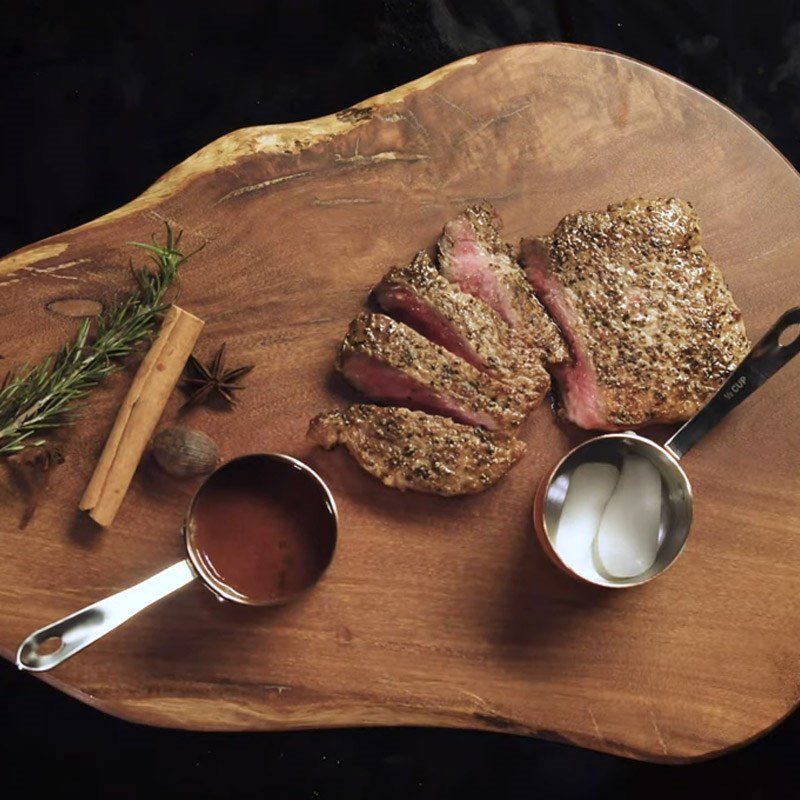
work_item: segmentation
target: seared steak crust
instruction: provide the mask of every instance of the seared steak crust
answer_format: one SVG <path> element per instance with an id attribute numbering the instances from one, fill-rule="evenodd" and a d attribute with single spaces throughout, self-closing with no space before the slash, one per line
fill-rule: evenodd
<path id="1" fill-rule="evenodd" d="M 472 295 L 463 292 L 443 277 L 425 252 L 419 252 L 410 265 L 392 268 L 373 290 L 372 295 L 379 305 L 396 319 L 410 326 L 427 338 L 465 360 L 477 368 L 518 387 L 531 404 L 538 403 L 550 387 L 549 375 L 542 365 L 543 353 L 521 337 L 490 307 Z"/>
<path id="2" fill-rule="evenodd" d="M 490 377 L 438 345 L 432 343 L 411 328 L 382 314 L 362 313 L 352 321 L 339 353 L 336 367 L 354 387 L 379 401 L 390 402 L 451 417 L 464 423 L 480 425 L 493 430 L 514 427 L 520 423 L 531 405 L 514 387 Z"/>
<path id="3" fill-rule="evenodd" d="M 355 405 L 344 411 L 332 411 L 318 415 L 311 421 L 308 433 L 309 439 L 328 450 L 342 443 L 362 467 L 389 487 L 449 496 L 481 492 L 499 480 L 524 453 L 525 443 L 504 432 L 496 432 L 457 423 L 450 419 L 404 408 Z"/>
<path id="4" fill-rule="evenodd" d="M 464 292 L 475 296 L 491 307 L 537 349 L 543 350 L 547 363 L 560 363 L 568 359 L 568 351 L 558 328 L 539 302 L 517 261 L 514 249 L 502 241 L 499 231 L 501 224 L 500 218 L 491 206 L 483 204 L 468 207 L 458 216 L 447 223 L 438 244 L 439 266 L 443 275 L 458 286 Z"/>
<path id="5" fill-rule="evenodd" d="M 630 200 L 597 212 L 582 212 L 564 217 L 551 236 L 522 242 L 522 258 L 528 277 L 569 340 L 575 364 L 555 370 L 566 416 L 583 427 L 607 429 L 629 428 L 653 422 L 673 422 L 687 419 L 703 406 L 750 349 L 740 312 L 720 272 L 701 245 L 698 219 L 689 202 L 674 199 Z"/>

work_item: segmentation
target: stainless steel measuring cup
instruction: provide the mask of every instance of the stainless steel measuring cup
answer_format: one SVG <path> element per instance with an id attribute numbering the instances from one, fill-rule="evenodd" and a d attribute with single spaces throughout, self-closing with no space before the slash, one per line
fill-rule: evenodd
<path id="1" fill-rule="evenodd" d="M 691 528 L 693 505 L 691 484 L 679 461 L 700 439 L 746 398 L 754 392 L 800 351 L 800 329 L 787 343 L 780 343 L 783 335 L 800 324 L 800 306 L 783 314 L 754 347 L 709 402 L 662 446 L 633 432 L 613 433 L 592 438 L 575 447 L 550 470 L 541 481 L 534 502 L 533 517 L 537 537 L 549 558 L 561 569 L 577 579 L 596 585 L 612 588 L 624 588 L 648 582 L 668 568 L 682 552 Z M 582 463 L 596 462 L 619 463 L 627 453 L 647 457 L 659 471 L 662 481 L 662 509 L 659 534 L 660 545 L 654 564 L 645 572 L 632 578 L 608 580 L 599 575 L 596 579 L 577 572 L 561 558 L 554 544 L 558 523 L 572 472 Z"/>
<path id="2" fill-rule="evenodd" d="M 122 624 L 144 609 L 198 578 L 219 600 L 227 600 L 240 604 L 266 606 L 284 604 L 310 589 L 320 578 L 331 562 L 336 545 L 338 514 L 334 499 L 325 482 L 311 467 L 292 457 L 280 454 L 253 454 L 233 459 L 220 466 L 206 478 L 193 497 L 182 530 L 187 557 L 142 582 L 71 614 L 30 634 L 19 647 L 15 661 L 20 669 L 38 672 L 53 668 Z M 319 490 L 319 499 L 330 522 L 326 529 L 319 532 L 321 555 L 319 572 L 311 582 L 300 591 L 280 594 L 273 599 L 255 602 L 228 588 L 212 570 L 201 555 L 191 534 L 198 502 L 212 481 L 227 470 L 248 466 L 251 461 L 255 467 L 261 460 L 268 460 L 272 466 L 284 465 L 287 471 L 298 471 Z"/>

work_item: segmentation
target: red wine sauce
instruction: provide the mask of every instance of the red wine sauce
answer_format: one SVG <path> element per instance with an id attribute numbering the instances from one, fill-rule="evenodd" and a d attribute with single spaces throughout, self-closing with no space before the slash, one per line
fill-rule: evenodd
<path id="1" fill-rule="evenodd" d="M 189 526 L 189 544 L 194 550 L 200 563 L 199 568 L 211 585 L 225 595 L 251 603 L 279 602 L 308 588 L 319 579 L 332 557 L 336 534 L 336 521 L 326 493 L 315 479 L 294 464 L 266 456 L 247 456 L 231 462 L 209 478 L 196 498 Z"/>

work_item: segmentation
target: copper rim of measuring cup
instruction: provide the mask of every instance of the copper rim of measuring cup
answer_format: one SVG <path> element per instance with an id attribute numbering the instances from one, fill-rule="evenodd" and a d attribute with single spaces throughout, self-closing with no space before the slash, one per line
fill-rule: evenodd
<path id="1" fill-rule="evenodd" d="M 327 484 L 319 474 L 303 461 L 281 453 L 250 453 L 232 458 L 219 466 L 207 476 L 193 495 L 182 529 L 186 552 L 192 568 L 200 582 L 219 599 L 234 602 L 241 605 L 262 607 L 282 605 L 304 595 L 317 585 L 324 575 L 332 562 L 337 545 L 339 524 L 338 511 L 335 500 Z M 211 574 L 199 555 L 196 547 L 191 538 L 192 526 L 196 506 L 198 499 L 211 480 L 230 467 L 243 461 L 255 460 L 276 461 L 292 466 L 309 478 L 321 489 L 325 504 L 332 520 L 331 539 L 320 570 L 313 581 L 298 591 L 280 595 L 274 599 L 264 600 L 254 600 L 238 594 L 220 580 Z"/>
<path id="2" fill-rule="evenodd" d="M 652 440 L 630 431 L 602 435 L 590 438 L 570 450 L 541 480 L 534 498 L 533 519 L 536 536 L 545 553 L 555 566 L 573 578 L 589 585 L 615 589 L 623 589 L 642 585 L 660 576 L 672 566 L 684 550 L 691 528 L 693 505 L 692 488 L 686 473 L 672 453 Z M 562 474 L 563 468 L 581 451 L 603 442 L 611 442 L 615 440 L 623 445 L 633 443 L 637 449 L 647 451 L 650 459 L 657 454 L 659 469 L 664 480 L 664 470 L 659 467 L 664 464 L 683 489 L 684 495 L 682 501 L 687 518 L 678 535 L 682 537 L 675 552 L 655 569 L 647 570 L 641 578 L 595 581 L 576 571 L 563 561 L 553 544 L 554 531 L 550 531 L 548 524 L 546 502 L 555 479 Z M 667 531 L 659 552 L 663 549 L 667 536 L 674 535 Z"/>
<path id="3" fill-rule="evenodd" d="M 677 461 L 736 407 L 760 387 L 800 352 L 800 306 L 785 311 L 753 346 L 713 396 L 662 446 L 633 432 L 614 433 L 592 438 L 575 447 L 550 470 L 540 483 L 534 501 L 533 518 L 537 538 L 548 556 L 562 571 L 588 584 L 613 588 L 626 588 L 646 583 L 666 571 L 677 559 L 683 550 L 691 528 L 693 505 L 691 485 L 685 472 Z M 622 441 L 623 445 L 643 453 L 658 467 L 667 488 L 668 514 L 666 527 L 663 514 L 659 525 L 665 525 L 665 531 L 653 566 L 638 579 L 608 580 L 596 581 L 578 573 L 562 560 L 554 547 L 548 527 L 548 505 L 552 486 L 565 470 L 565 464 L 582 450 L 616 439 Z M 794 331 L 785 342 L 787 331 Z M 675 516 L 676 507 L 681 513 Z"/>
<path id="4" fill-rule="evenodd" d="M 19 668 L 37 672 L 50 670 L 125 623 L 140 612 L 197 579 L 219 599 L 230 600 L 238 604 L 254 606 L 270 606 L 285 603 L 306 592 L 318 583 L 331 563 L 335 551 L 338 532 L 338 513 L 334 499 L 325 481 L 308 465 L 289 456 L 271 453 L 257 453 L 232 459 L 219 467 L 207 477 L 192 499 L 184 526 L 184 541 L 185 557 L 145 579 L 116 593 L 91 604 L 37 630 L 24 639 L 18 648 L 16 662 Z M 319 571 L 315 578 L 300 590 L 265 601 L 253 600 L 234 593 L 226 584 L 211 577 L 196 556 L 196 549 L 190 540 L 189 526 L 196 501 L 211 478 L 231 465 L 250 458 L 262 459 L 284 463 L 297 469 L 314 482 L 321 491 L 321 496 L 332 523 L 328 532 L 329 537 Z M 57 641 L 55 648 L 44 650 L 50 640 Z"/>

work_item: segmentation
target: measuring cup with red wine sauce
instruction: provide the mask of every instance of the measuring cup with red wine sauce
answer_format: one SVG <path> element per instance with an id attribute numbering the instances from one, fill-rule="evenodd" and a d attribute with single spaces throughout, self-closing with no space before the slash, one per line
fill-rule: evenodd
<path id="1" fill-rule="evenodd" d="M 270 606 L 288 602 L 311 588 L 322 576 L 332 559 L 337 539 L 338 516 L 334 498 L 322 478 L 306 464 L 289 456 L 277 454 L 259 454 L 237 457 L 218 468 L 203 482 L 192 501 L 182 530 L 187 557 L 138 584 L 87 607 L 32 633 L 21 643 L 16 660 L 20 670 L 45 671 L 55 667 L 152 604 L 198 578 L 218 599 L 251 606 Z"/>

